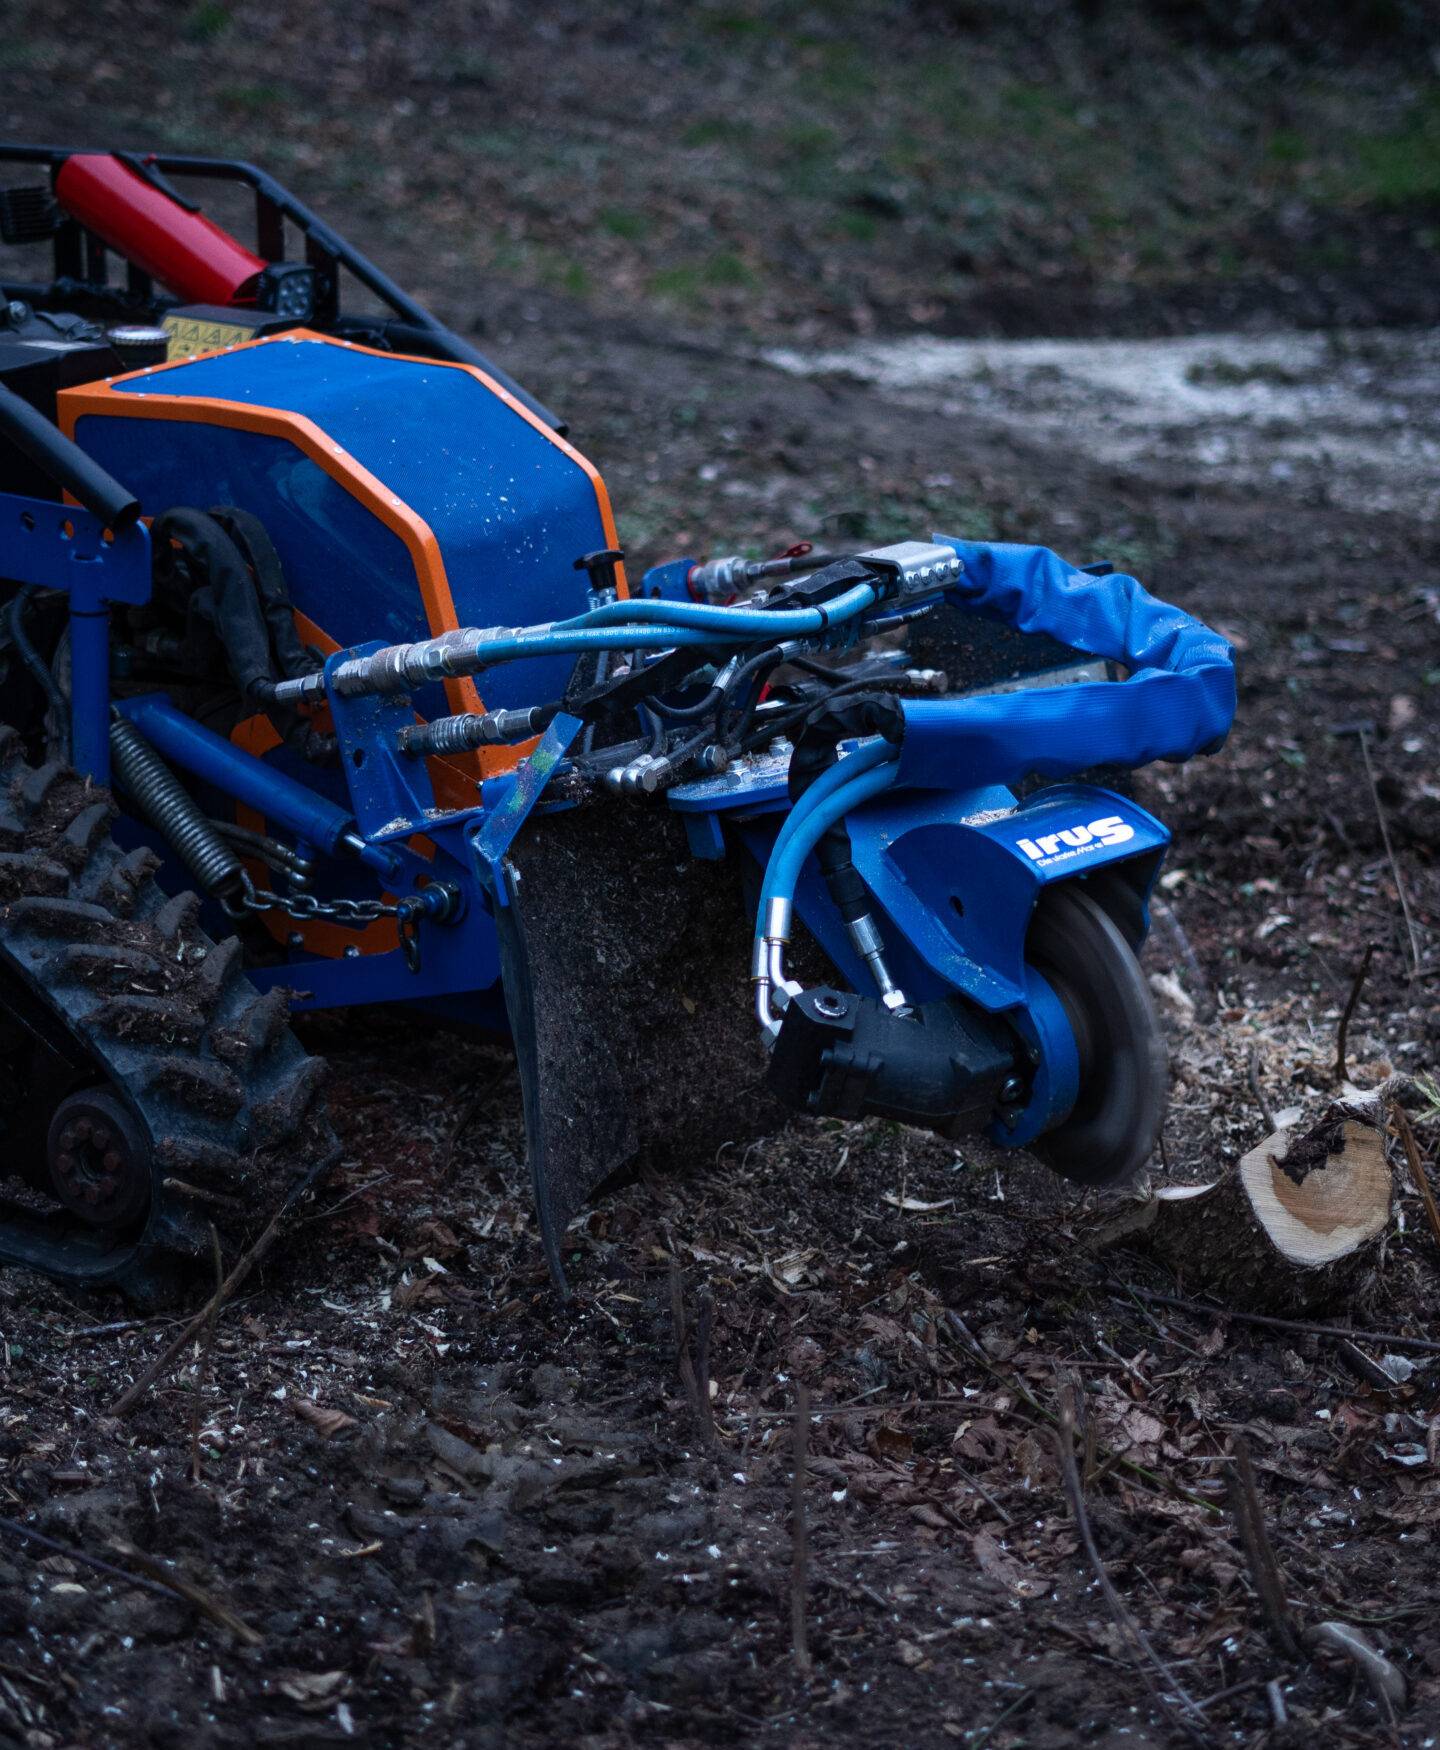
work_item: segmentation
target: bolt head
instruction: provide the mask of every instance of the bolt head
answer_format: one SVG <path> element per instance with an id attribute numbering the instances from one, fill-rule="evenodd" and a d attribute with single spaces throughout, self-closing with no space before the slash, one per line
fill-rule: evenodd
<path id="1" fill-rule="evenodd" d="M 1023 1093 L 1023 1084 L 1018 1077 L 1010 1076 L 1002 1085 L 1000 1092 L 1000 1099 L 1003 1104 L 1013 1104 L 1019 1100 Z"/>

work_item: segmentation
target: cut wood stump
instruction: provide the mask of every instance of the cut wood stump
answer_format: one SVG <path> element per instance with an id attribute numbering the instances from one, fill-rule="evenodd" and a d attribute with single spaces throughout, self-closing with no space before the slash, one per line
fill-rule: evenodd
<path id="1" fill-rule="evenodd" d="M 1335 1104 L 1308 1130 L 1279 1129 L 1250 1151 L 1231 1174 L 1209 1186 L 1166 1188 L 1110 1224 L 1100 1243 L 1136 1243 L 1162 1259 L 1187 1293 L 1204 1293 L 1239 1308 L 1281 1314 L 1306 1314 L 1356 1295 L 1374 1268 L 1383 1236 L 1391 1223 L 1393 1180 L 1384 1142 L 1382 1107 Z M 1355 1116 L 1373 1110 L 1376 1123 Z"/>

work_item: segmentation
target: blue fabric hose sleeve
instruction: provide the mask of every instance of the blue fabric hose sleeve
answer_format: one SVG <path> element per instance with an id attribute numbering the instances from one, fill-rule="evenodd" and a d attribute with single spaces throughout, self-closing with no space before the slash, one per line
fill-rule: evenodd
<path id="1" fill-rule="evenodd" d="M 905 726 L 898 777 L 901 786 L 947 788 L 1018 780 L 1031 773 L 1057 779 L 1099 765 L 1135 767 L 1159 758 L 1182 759 L 1220 744 L 1232 724 L 1236 700 L 1233 654 L 1225 640 L 1194 618 L 1150 595 L 1134 578 L 1116 573 L 1099 578 L 1076 570 L 1046 548 L 961 541 L 936 535 L 963 560 L 965 569 L 949 596 L 962 608 L 1123 664 L 1132 672 L 1124 683 L 1087 683 L 978 698 L 902 701 Z"/>

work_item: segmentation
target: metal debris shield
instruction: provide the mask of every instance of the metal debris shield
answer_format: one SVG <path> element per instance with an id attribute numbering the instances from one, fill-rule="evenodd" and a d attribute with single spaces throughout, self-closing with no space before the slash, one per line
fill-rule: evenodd
<path id="1" fill-rule="evenodd" d="M 744 1143 L 781 1126 L 787 1114 L 763 1087 L 764 1055 L 751 1016 L 748 952 L 750 932 L 738 863 L 699 861 L 689 852 L 682 823 L 670 812 L 614 802 L 533 817 L 517 835 L 503 866 L 509 904 L 497 908 L 504 988 L 519 1067 L 531 1172 L 544 1247 L 557 1288 L 566 1294 L 562 1243 L 566 1227 L 605 1181 L 625 1172 L 703 1170 L 726 1142 Z"/>

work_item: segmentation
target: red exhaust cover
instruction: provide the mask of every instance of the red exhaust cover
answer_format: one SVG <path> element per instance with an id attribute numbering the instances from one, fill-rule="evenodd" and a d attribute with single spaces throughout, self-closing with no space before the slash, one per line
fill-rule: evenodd
<path id="1" fill-rule="evenodd" d="M 101 239 L 186 302 L 231 305 L 254 300 L 257 278 L 268 264 L 201 213 L 188 211 L 120 160 L 105 154 L 74 154 L 65 161 L 56 178 L 55 192 L 64 209 Z"/>

